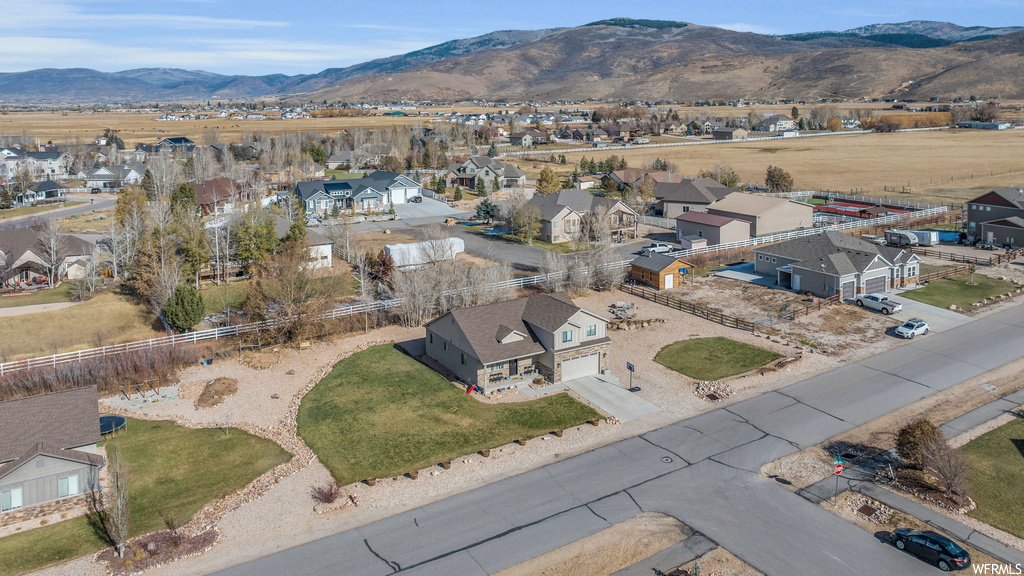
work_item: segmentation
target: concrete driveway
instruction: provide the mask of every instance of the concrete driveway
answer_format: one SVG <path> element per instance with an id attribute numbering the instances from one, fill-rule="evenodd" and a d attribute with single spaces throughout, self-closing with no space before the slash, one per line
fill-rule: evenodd
<path id="1" fill-rule="evenodd" d="M 921 318 L 928 323 L 930 332 L 944 332 L 974 321 L 974 318 L 946 309 L 930 305 L 907 298 L 902 298 L 897 294 L 893 299 L 903 305 L 903 310 L 899 313 L 892 315 L 896 321 L 901 322 L 911 318 Z"/>
<path id="2" fill-rule="evenodd" d="M 394 208 L 397 215 L 404 220 L 414 220 L 423 218 L 440 217 L 455 217 L 455 215 L 463 215 L 467 212 L 452 208 L 443 202 L 432 199 L 424 196 L 421 203 L 410 203 L 396 204 Z"/>
<path id="3" fill-rule="evenodd" d="M 601 375 L 587 376 L 546 387 L 539 390 L 533 390 L 528 387 L 520 387 L 520 392 L 529 397 L 536 397 L 565 389 L 570 389 L 606 413 L 614 417 L 621 422 L 627 422 L 660 410 L 660 408 L 622 387 L 618 378 L 610 373 Z"/>

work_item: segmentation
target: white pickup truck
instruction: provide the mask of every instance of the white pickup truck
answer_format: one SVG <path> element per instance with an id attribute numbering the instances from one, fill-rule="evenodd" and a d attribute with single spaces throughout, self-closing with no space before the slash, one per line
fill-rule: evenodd
<path id="1" fill-rule="evenodd" d="M 864 294 L 857 297 L 856 302 L 857 305 L 879 311 L 886 315 L 900 312 L 903 308 L 902 304 L 896 302 L 891 300 L 884 294 Z"/>
<path id="2" fill-rule="evenodd" d="M 653 242 L 648 246 L 642 249 L 641 253 L 664 253 L 671 252 L 673 249 L 669 244 L 661 242 Z"/>

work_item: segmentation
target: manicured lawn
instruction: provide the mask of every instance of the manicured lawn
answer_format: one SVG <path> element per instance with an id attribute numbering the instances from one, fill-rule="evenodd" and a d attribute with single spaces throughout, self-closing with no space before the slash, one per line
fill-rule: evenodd
<path id="1" fill-rule="evenodd" d="M 920 269 L 919 273 L 922 275 L 930 274 L 944 270 L 950 267 L 946 265 L 936 265 L 924 264 L 920 264 Z"/>
<path id="2" fill-rule="evenodd" d="M 325 175 L 329 178 L 337 180 L 350 179 L 355 179 L 362 178 L 365 174 L 355 173 L 351 173 L 347 171 L 343 170 L 326 170 Z"/>
<path id="3" fill-rule="evenodd" d="M 211 283 L 205 289 L 200 292 L 203 298 L 207 313 L 216 313 L 225 311 L 225 305 L 229 309 L 233 311 L 241 310 L 244 302 L 246 298 L 249 282 L 248 280 L 239 280 L 218 285 Z"/>
<path id="4" fill-rule="evenodd" d="M 952 303 L 961 308 L 968 309 L 972 303 L 1001 294 L 1015 291 L 1017 287 L 1012 283 L 996 279 L 976 272 L 973 278 L 974 285 L 967 284 L 971 279 L 969 274 L 955 276 L 945 279 L 935 280 L 921 288 L 904 292 L 900 296 L 943 308 L 948 308 Z"/>
<path id="5" fill-rule="evenodd" d="M 298 432 L 341 485 L 374 477 L 389 477 L 420 469 L 483 449 L 496 447 L 522 437 L 532 437 L 583 423 L 599 416 L 594 410 L 563 393 L 527 402 L 487 405 L 469 397 L 432 370 L 390 345 L 379 345 L 344 359 L 303 398 L 298 415 Z"/>
<path id="6" fill-rule="evenodd" d="M 963 452 L 970 468 L 970 484 L 971 496 L 977 503 L 978 508 L 968 514 L 973 517 L 1020 537 L 1024 537 L 1024 501 L 1021 497 L 1024 492 L 1024 419 L 1017 419 L 977 438 L 963 447 Z"/>
<path id="7" fill-rule="evenodd" d="M 24 306 L 42 304 L 69 302 L 72 300 L 71 282 L 66 282 L 51 290 L 49 289 L 40 290 L 26 295 L 9 295 L 0 297 L 0 308 Z"/>
<path id="8" fill-rule="evenodd" d="M 234 429 L 227 436 L 219 429 L 193 430 L 179 427 L 168 421 L 142 421 L 130 419 L 126 430 L 118 439 L 129 476 L 132 534 L 137 535 L 165 528 L 164 518 L 173 519 L 183 524 L 209 502 L 241 489 L 259 475 L 289 459 L 291 455 L 275 443 Z M 11 576 L 93 552 L 106 545 L 102 536 L 93 529 L 87 516 L 77 518 L 0 539 L 0 576 Z"/>
<path id="9" fill-rule="evenodd" d="M 29 206 L 21 207 L 5 210 L 0 210 L 0 219 L 17 217 L 35 214 L 56 209 L 60 207 L 57 203 L 39 206 Z M 76 201 L 69 201 L 64 204 L 65 208 L 84 204 L 84 202 Z"/>
<path id="10" fill-rule="evenodd" d="M 679 341 L 662 348 L 655 357 L 655 361 L 671 369 L 698 380 L 716 380 L 752 370 L 782 357 L 775 352 L 722 337 L 712 337 Z"/>

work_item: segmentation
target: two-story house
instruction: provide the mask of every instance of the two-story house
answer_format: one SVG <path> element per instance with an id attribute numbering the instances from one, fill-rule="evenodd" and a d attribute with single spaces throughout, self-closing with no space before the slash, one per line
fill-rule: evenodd
<path id="1" fill-rule="evenodd" d="M 983 242 L 1020 247 L 1024 246 L 1024 189 L 1011 187 L 991 191 L 967 202 L 967 234 L 969 239 Z"/>
<path id="2" fill-rule="evenodd" d="M 796 129 L 796 123 L 792 118 L 782 115 L 774 115 L 765 118 L 751 126 L 751 131 L 759 132 L 776 133 Z"/>
<path id="3" fill-rule="evenodd" d="M 476 187 L 479 180 L 483 181 L 488 190 L 493 191 L 493 183 L 496 177 L 502 189 L 516 188 L 524 188 L 526 183 L 526 174 L 521 169 L 496 159 L 485 156 L 472 156 L 464 162 L 451 164 L 444 178 L 447 186 L 459 186 L 472 189 Z"/>
<path id="4" fill-rule="evenodd" d="M 437 318 L 426 325 L 426 353 L 464 382 L 477 386 L 486 394 L 511 385 L 527 383 L 539 375 L 554 383 L 600 374 L 608 367 L 607 354 L 610 340 L 606 335 L 608 320 L 575 305 L 566 293 L 540 294 L 508 301 L 454 310 Z"/>
<path id="5" fill-rule="evenodd" d="M 619 199 L 596 196 L 585 190 L 573 189 L 564 189 L 551 195 L 536 194 L 528 201 L 528 205 L 536 207 L 539 212 L 541 223 L 539 238 L 550 243 L 559 243 L 574 240 L 579 231 L 584 217 L 589 214 L 606 219 L 608 230 L 613 240 L 618 241 L 628 237 L 636 238 L 639 214 Z"/>

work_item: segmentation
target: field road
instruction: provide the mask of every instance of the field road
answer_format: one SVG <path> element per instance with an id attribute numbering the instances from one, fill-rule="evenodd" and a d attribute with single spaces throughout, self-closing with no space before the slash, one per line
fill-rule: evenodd
<path id="1" fill-rule="evenodd" d="M 219 572 L 222 576 L 296 574 L 378 575 L 393 574 L 485 575 L 494 573 L 597 532 L 643 512 L 662 512 L 680 519 L 769 576 L 836 576 L 870 574 L 931 575 L 937 570 L 758 474 L 761 465 L 817 443 L 1024 356 L 1024 305 L 1003 312 L 906 345 L 717 410 L 395 516 Z"/>

